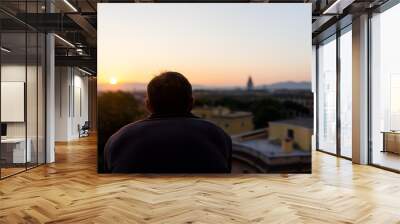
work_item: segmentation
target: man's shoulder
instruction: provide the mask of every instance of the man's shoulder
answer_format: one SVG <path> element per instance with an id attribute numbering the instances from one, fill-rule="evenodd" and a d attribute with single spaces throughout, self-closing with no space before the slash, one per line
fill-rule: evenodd
<path id="1" fill-rule="evenodd" d="M 138 124 L 133 123 L 132 125 L 139 125 L 137 126 L 149 124 L 153 122 L 160 122 L 160 124 L 167 123 L 180 123 L 185 125 L 189 125 L 205 127 L 209 128 L 222 129 L 213 123 L 207 120 L 195 116 L 192 116 L 188 117 L 175 117 L 165 118 L 147 119 L 143 120 L 137 123 Z"/>
<path id="2" fill-rule="evenodd" d="M 178 125 L 189 126 L 195 128 L 205 129 L 209 130 L 214 130 L 218 132 L 225 133 L 222 128 L 219 127 L 213 123 L 209 121 L 194 116 L 192 117 L 172 117 L 152 118 L 148 118 L 137 121 L 126 125 L 119 130 L 116 134 L 119 135 L 124 135 L 124 133 L 129 133 L 140 132 L 147 129 L 150 129 L 167 127 L 170 132 L 170 125 L 173 124 L 174 126 Z"/>

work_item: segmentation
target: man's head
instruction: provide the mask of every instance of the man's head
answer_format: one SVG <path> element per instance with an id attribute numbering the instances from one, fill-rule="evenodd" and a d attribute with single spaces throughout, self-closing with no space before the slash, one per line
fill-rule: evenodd
<path id="1" fill-rule="evenodd" d="M 192 87 L 188 80 L 181 74 L 177 72 L 168 71 L 162 73 L 151 80 L 147 87 L 147 97 L 146 104 L 148 109 L 153 113 L 187 113 L 191 111 L 193 104 Z"/>

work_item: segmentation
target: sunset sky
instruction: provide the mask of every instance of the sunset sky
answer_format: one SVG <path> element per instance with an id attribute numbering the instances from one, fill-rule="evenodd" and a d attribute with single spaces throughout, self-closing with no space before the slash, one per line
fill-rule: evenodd
<path id="1" fill-rule="evenodd" d="M 248 76 L 252 76 L 255 85 L 267 84 L 284 81 L 310 81 L 311 73 L 311 4 L 264 4 L 260 3 L 246 4 L 237 3 L 229 4 L 140 4 L 106 3 L 98 5 L 98 78 L 99 84 L 119 84 L 135 82 L 148 83 L 153 76 L 163 71 L 170 70 L 181 72 L 187 77 L 192 84 L 212 86 L 242 86 L 246 83 Z"/>

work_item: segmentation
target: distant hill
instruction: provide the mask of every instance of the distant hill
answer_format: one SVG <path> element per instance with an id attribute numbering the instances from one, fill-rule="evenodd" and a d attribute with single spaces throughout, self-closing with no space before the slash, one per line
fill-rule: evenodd
<path id="1" fill-rule="evenodd" d="M 118 90 L 130 92 L 139 91 L 145 91 L 147 87 L 147 84 L 143 83 L 125 83 L 121 84 L 113 85 L 107 83 L 105 84 L 99 84 L 98 86 L 98 90 L 101 91 L 111 91 Z M 203 89 L 212 89 L 225 90 L 237 88 L 241 88 L 237 86 L 210 86 L 193 84 L 192 87 L 194 90 Z"/>
<path id="2" fill-rule="evenodd" d="M 311 90 L 311 82 L 297 82 L 288 81 L 284 82 L 280 82 L 266 85 L 255 86 L 255 89 L 264 89 L 272 91 L 280 89 L 299 90 Z M 109 84 L 99 84 L 98 89 L 100 91 L 111 91 L 115 90 L 130 91 L 128 92 L 135 91 L 145 91 L 148 84 L 142 83 L 124 83 L 122 84 L 113 85 Z M 193 89 L 210 89 L 227 90 L 232 89 L 245 88 L 245 86 L 242 87 L 238 86 L 223 86 L 225 87 L 218 86 L 210 86 L 193 84 Z"/>
<path id="3" fill-rule="evenodd" d="M 280 82 L 267 85 L 263 85 L 255 87 L 258 89 L 262 89 L 275 90 L 281 89 L 298 90 L 311 90 L 311 82 L 299 82 L 288 81 L 284 82 Z"/>
<path id="4" fill-rule="evenodd" d="M 114 85 L 108 84 L 99 84 L 98 86 L 98 90 L 101 91 L 109 91 L 118 90 L 130 92 L 137 91 L 142 91 L 146 90 L 147 86 L 147 84 L 143 83 L 126 83 Z"/>
<path id="5" fill-rule="evenodd" d="M 100 91 L 109 91 L 118 90 L 131 92 L 132 91 L 145 91 L 147 87 L 147 84 L 143 83 L 126 83 L 114 85 L 108 84 L 99 84 L 98 89 Z M 219 89 L 221 90 L 226 89 L 239 88 L 236 86 L 229 86 L 219 87 L 211 86 L 199 85 L 193 84 L 192 87 L 194 90 L 201 89 Z"/>

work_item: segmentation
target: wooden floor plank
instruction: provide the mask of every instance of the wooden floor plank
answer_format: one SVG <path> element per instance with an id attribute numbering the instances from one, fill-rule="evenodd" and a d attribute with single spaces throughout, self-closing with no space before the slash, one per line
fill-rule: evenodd
<path id="1" fill-rule="evenodd" d="M 90 137 L 75 142 L 56 144 L 56 163 L 42 166 L 0 181 L 0 223 L 400 223 L 400 175 L 369 166 L 355 165 L 349 161 L 318 152 L 313 152 L 313 175 L 282 175 L 278 174 L 268 175 L 237 175 L 233 176 L 215 175 L 161 175 L 113 175 L 96 173 L 96 138 Z"/>

